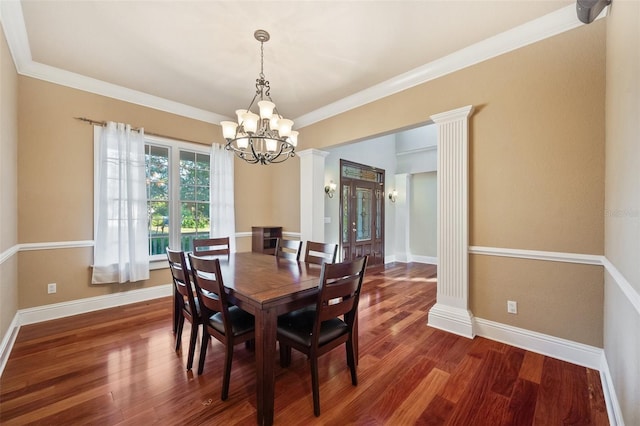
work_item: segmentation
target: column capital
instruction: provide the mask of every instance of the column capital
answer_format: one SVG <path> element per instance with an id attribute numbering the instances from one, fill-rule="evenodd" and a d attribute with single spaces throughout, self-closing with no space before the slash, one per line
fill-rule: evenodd
<path id="1" fill-rule="evenodd" d="M 430 116 L 431 120 L 438 124 L 461 119 L 469 117 L 473 111 L 473 105 L 469 105 L 467 106 L 441 113 Z"/>
<path id="2" fill-rule="evenodd" d="M 300 158 L 307 157 L 317 156 L 319 157 L 326 158 L 329 154 L 329 152 L 323 151 L 317 149 L 311 148 L 312 149 L 308 149 L 301 151 L 296 151 L 296 155 L 300 157 Z"/>

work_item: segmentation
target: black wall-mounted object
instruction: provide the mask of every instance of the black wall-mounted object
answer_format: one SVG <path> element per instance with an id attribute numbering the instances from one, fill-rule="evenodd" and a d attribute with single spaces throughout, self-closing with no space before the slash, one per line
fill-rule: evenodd
<path id="1" fill-rule="evenodd" d="M 611 0 L 577 0 L 576 8 L 577 12 L 578 19 L 583 23 L 588 24 L 594 21 L 604 8 L 611 3 Z"/>

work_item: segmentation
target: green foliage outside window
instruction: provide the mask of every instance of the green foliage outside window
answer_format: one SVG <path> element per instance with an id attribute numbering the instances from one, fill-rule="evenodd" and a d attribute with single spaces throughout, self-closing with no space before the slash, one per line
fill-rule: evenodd
<path id="1" fill-rule="evenodd" d="M 192 238 L 208 236 L 210 228 L 210 211 L 209 207 L 210 195 L 210 158 L 208 154 L 179 150 L 179 171 L 178 182 L 173 180 L 172 184 L 179 185 L 180 233 L 180 238 L 183 249 L 190 250 Z M 170 205 L 171 201 L 170 182 L 170 147 L 147 144 L 145 148 L 146 152 L 146 164 L 149 238 L 150 255 L 162 254 L 169 244 L 170 222 Z"/>

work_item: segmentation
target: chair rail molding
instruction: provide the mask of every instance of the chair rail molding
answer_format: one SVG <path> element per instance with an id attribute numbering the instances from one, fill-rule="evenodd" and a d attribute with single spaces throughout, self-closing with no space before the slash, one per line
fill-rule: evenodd
<path id="1" fill-rule="evenodd" d="M 430 117 L 437 127 L 438 163 L 437 190 L 438 188 L 437 203 L 438 207 L 437 232 L 438 276 L 436 304 L 429 310 L 428 325 L 472 339 L 475 335 L 473 315 L 469 309 L 468 244 L 468 122 L 474 106 L 470 105 L 464 107 L 434 115 Z"/>

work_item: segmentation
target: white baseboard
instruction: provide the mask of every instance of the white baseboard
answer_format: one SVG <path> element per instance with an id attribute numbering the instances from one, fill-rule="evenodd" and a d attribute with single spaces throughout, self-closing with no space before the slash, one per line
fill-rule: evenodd
<path id="1" fill-rule="evenodd" d="M 410 261 L 412 262 L 428 264 L 437 265 L 438 261 L 437 257 L 429 256 L 414 255 L 410 255 Z"/>
<path id="2" fill-rule="evenodd" d="M 611 426 L 624 426 L 624 422 L 621 408 L 618 401 L 615 389 L 609 368 L 605 353 L 603 352 L 600 365 L 600 375 L 609 421 Z"/>
<path id="3" fill-rule="evenodd" d="M 472 313 L 469 310 L 457 308 L 437 303 L 430 309 L 428 316 L 428 321 L 427 325 L 436 328 L 462 336 L 462 337 L 473 338 L 475 334 L 474 331 L 474 321 Z"/>
<path id="4" fill-rule="evenodd" d="M 477 335 L 524 349 L 593 369 L 600 371 L 603 349 L 556 337 L 496 322 L 479 318 L 475 318 L 475 330 Z"/>
<path id="5" fill-rule="evenodd" d="M 16 313 L 5 335 L 0 344 L 0 374 L 1 376 L 5 367 L 19 331 L 19 320 L 18 313 Z"/>
<path id="6" fill-rule="evenodd" d="M 19 310 L 17 314 L 19 318 L 19 325 L 25 325 L 90 312 L 163 297 L 171 296 L 173 291 L 172 284 L 165 284 L 163 285 L 140 289 L 132 290 L 106 295 L 41 306 Z"/>

